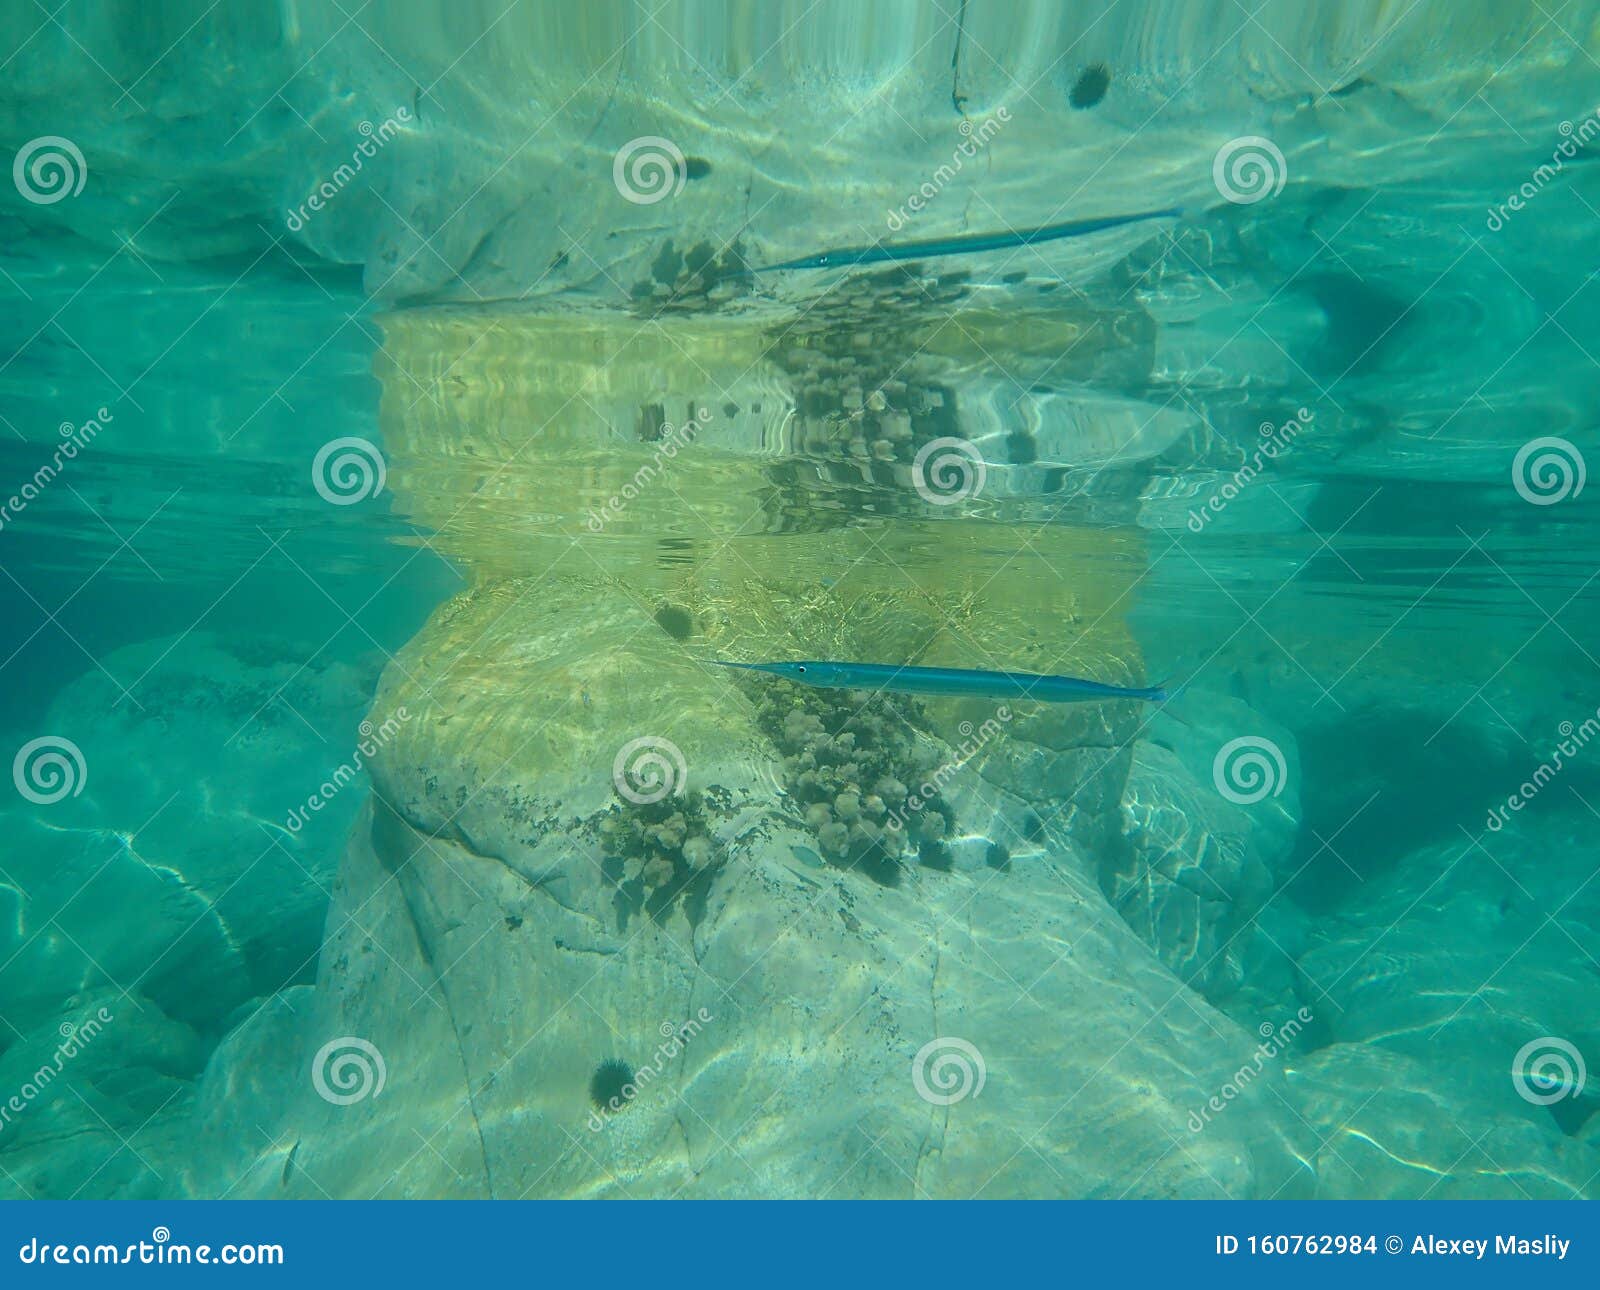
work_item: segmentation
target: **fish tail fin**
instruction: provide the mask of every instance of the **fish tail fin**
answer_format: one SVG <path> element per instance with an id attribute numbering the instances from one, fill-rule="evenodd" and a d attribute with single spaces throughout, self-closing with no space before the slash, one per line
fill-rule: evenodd
<path id="1" fill-rule="evenodd" d="M 1174 682 L 1170 680 L 1164 680 L 1153 687 L 1152 698 L 1159 710 L 1185 725 L 1191 724 L 1174 709 L 1171 705 L 1184 694 L 1192 677 L 1186 674 Z"/>

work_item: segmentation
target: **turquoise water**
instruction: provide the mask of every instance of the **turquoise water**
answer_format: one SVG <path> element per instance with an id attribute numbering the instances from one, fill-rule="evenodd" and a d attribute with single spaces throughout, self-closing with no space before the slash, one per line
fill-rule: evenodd
<path id="1" fill-rule="evenodd" d="M 1600 1185 L 1600 887 L 1594 881 L 1600 774 L 1593 458 L 1596 396 L 1594 8 L 1352 3 L 1247 11 L 1231 5 L 727 10 L 702 4 L 385 11 L 16 10 L 6 23 L 3 416 L 0 426 L 0 839 L 0 1188 L 7 1196 L 1592 1197 Z M 1166 705 L 873 695 L 711 667 L 787 658 L 1023 671 L 1183 689 Z M 1016 231 L 1170 209 L 1179 213 L 1044 242 Z M 914 258 L 823 253 L 916 243 Z"/>

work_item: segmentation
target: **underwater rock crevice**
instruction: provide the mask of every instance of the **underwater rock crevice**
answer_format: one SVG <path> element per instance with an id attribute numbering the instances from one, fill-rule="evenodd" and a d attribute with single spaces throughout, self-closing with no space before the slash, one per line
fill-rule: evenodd
<path id="1" fill-rule="evenodd" d="M 429 838 L 419 834 L 420 842 L 404 862 L 394 865 L 392 853 L 378 846 L 380 813 L 391 810 L 375 793 L 373 807 L 373 826 L 370 830 L 376 856 L 401 894 L 401 905 L 419 953 L 433 977 L 433 986 L 447 1017 L 464 1077 L 465 1105 L 471 1117 L 489 1197 L 496 1197 L 493 1168 L 477 1105 L 477 1086 L 453 995 L 451 972 L 439 970 L 432 933 L 428 929 L 434 924 L 422 916 L 418 904 L 433 903 L 432 894 L 418 872 L 417 860 L 429 850 Z M 381 834 L 391 844 L 399 839 L 397 831 L 387 830 Z M 394 824 L 402 828 L 409 827 L 401 817 L 391 812 Z"/>
<path id="2" fill-rule="evenodd" d="M 929 1194 L 922 1182 L 925 1167 L 930 1159 L 942 1154 L 949 1127 L 949 1106 L 930 1106 L 926 1129 L 919 1145 L 911 1175 L 913 1198 Z M 929 977 L 929 1004 L 933 1035 L 943 1035 L 939 1015 L 940 984 L 939 980 L 942 957 L 942 946 L 937 938 L 943 927 L 941 923 L 936 926 Z"/>
<path id="3" fill-rule="evenodd" d="M 563 897 L 564 875 L 559 866 L 552 864 L 539 873 L 531 873 L 514 859 L 471 837 L 467 831 L 452 821 L 444 828 L 431 830 L 418 823 L 413 817 L 375 790 L 373 810 L 373 847 L 378 856 L 395 871 L 409 864 L 433 840 L 455 847 L 467 857 L 505 870 L 531 893 L 543 896 L 569 914 L 588 921 L 597 933 L 608 931 L 606 920 Z M 415 848 L 408 849 L 408 840 L 401 831 L 407 831 L 419 840 Z M 406 851 L 404 859 L 395 860 L 399 851 Z"/>

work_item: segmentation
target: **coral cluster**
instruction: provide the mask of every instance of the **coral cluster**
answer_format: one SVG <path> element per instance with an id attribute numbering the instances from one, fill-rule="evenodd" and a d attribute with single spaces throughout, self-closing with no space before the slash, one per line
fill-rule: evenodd
<path id="1" fill-rule="evenodd" d="M 917 783 L 931 767 L 932 759 L 915 741 L 915 721 L 921 710 L 911 701 L 881 694 L 865 701 L 855 692 L 818 690 L 779 682 L 760 685 L 757 723 L 781 751 L 786 791 L 800 807 L 805 825 L 816 837 L 821 855 L 831 864 L 858 869 L 886 886 L 899 883 L 901 859 L 910 847 L 928 867 L 948 869 L 952 861 L 945 839 L 953 826 L 954 812 L 939 794 L 932 797 L 915 813 L 907 813 L 908 783 Z"/>
<path id="2" fill-rule="evenodd" d="M 623 927 L 632 914 L 642 910 L 654 918 L 660 918 L 679 900 L 691 924 L 699 922 L 710 879 L 725 857 L 712 834 L 702 795 L 695 793 L 642 805 L 622 803 L 601 817 L 598 828 L 603 851 L 602 873 L 617 889 L 616 909 Z"/>
<path id="3" fill-rule="evenodd" d="M 957 433 L 953 392 L 941 384 L 923 380 L 913 359 L 931 312 L 955 308 L 967 291 L 962 275 L 928 276 L 919 265 L 898 265 L 849 279 L 813 305 L 802 319 L 787 323 L 768 355 L 791 378 L 796 389 L 796 446 L 816 461 L 834 461 L 844 456 L 881 483 L 890 484 L 909 468 L 919 447 L 928 440 Z M 838 482 L 852 482 L 852 473 L 846 470 Z"/>
<path id="4" fill-rule="evenodd" d="M 749 292 L 751 280 L 743 246 L 738 239 L 720 249 L 706 240 L 680 251 L 669 238 L 661 247 L 650 267 L 649 276 L 633 285 L 629 292 L 635 312 L 647 318 L 669 313 L 710 312 Z"/>

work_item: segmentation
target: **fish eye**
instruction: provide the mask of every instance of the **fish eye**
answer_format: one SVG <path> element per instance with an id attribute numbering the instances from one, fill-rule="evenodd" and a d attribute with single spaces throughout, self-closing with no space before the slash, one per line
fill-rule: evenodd
<path id="1" fill-rule="evenodd" d="M 796 665 L 796 669 L 799 673 L 803 673 L 806 671 L 806 667 L 802 664 Z"/>

